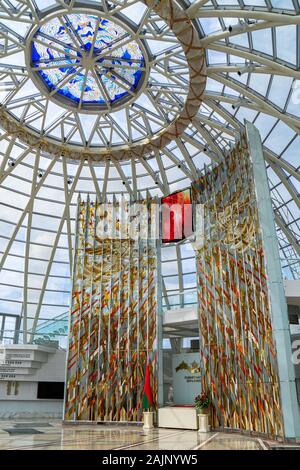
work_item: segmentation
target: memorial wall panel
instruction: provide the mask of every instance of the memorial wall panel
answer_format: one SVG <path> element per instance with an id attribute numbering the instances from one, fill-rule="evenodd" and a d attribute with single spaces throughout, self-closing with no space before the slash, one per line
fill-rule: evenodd
<path id="1" fill-rule="evenodd" d="M 202 247 L 196 250 L 198 285 L 199 318 L 202 379 L 202 389 L 210 392 L 212 396 L 212 423 L 214 427 L 234 428 L 282 436 L 283 430 L 279 381 L 268 289 L 265 259 L 251 159 L 249 153 L 246 137 L 244 135 L 237 145 L 218 166 L 206 170 L 205 174 L 192 185 L 193 202 L 204 205 L 204 239 Z"/>
<path id="2" fill-rule="evenodd" d="M 142 201 L 137 204 L 122 199 L 109 204 L 86 201 L 79 201 L 72 296 L 65 410 L 65 420 L 118 421 L 140 421 L 142 417 L 142 395 L 146 364 L 149 363 L 155 404 L 157 399 L 157 333 L 156 328 L 157 306 L 157 276 L 156 241 L 151 235 L 155 221 L 150 201 Z"/>

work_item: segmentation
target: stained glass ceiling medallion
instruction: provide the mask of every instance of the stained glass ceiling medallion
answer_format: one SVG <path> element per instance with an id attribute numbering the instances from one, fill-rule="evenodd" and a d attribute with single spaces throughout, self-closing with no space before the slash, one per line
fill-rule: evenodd
<path id="1" fill-rule="evenodd" d="M 80 111 L 98 112 L 102 109 L 109 110 L 136 98 L 145 77 L 145 49 L 140 41 L 132 40 L 133 32 L 106 18 L 94 14 L 75 13 L 57 16 L 47 21 L 34 33 L 31 44 L 31 69 L 38 86 L 43 86 L 47 88 L 53 100 L 57 99 L 61 104 L 76 107 Z"/>
<path id="2" fill-rule="evenodd" d="M 13 76 L 11 84 L 0 96 L 0 118 L 2 127 L 11 135 L 17 135 L 25 145 L 33 146 L 52 156 L 62 155 L 73 160 L 85 158 L 95 161 L 140 159 L 141 155 L 147 156 L 162 149 L 185 131 L 194 119 L 202 103 L 206 80 L 205 52 L 195 24 L 187 15 L 183 7 L 177 2 L 157 2 L 153 0 L 144 0 L 133 4 L 131 9 L 118 2 L 114 4 L 90 2 L 68 4 L 61 1 L 36 15 L 26 12 L 25 25 L 21 38 L 21 47 L 15 40 L 8 51 L 8 66 Z M 21 112 L 22 103 L 26 103 L 26 114 Z M 13 49 L 17 53 L 11 58 Z"/>

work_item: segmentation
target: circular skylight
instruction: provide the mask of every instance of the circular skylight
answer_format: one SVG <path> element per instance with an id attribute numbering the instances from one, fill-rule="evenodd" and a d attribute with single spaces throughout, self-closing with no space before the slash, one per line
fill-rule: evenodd
<path id="1" fill-rule="evenodd" d="M 3 127 L 11 134 L 17 134 L 26 145 L 33 146 L 53 156 L 60 154 L 72 160 L 86 158 L 96 161 L 111 159 L 128 160 L 160 150 L 183 132 L 191 123 L 201 105 L 206 81 L 205 56 L 195 24 L 178 3 L 152 2 L 148 8 L 146 0 L 139 3 L 137 11 L 144 11 L 138 21 L 134 12 L 118 6 L 114 8 L 106 4 L 98 5 L 94 2 L 68 4 L 60 2 L 33 15 L 29 4 L 24 12 L 25 21 L 17 34 L 18 40 L 6 45 L 9 47 L 6 64 L 14 75 L 13 81 L 0 95 L 0 117 Z M 20 104 L 27 101 L 33 109 L 22 115 Z"/>
<path id="2" fill-rule="evenodd" d="M 67 107 L 73 106 L 79 111 L 94 112 L 107 111 L 135 99 L 145 76 L 145 63 L 142 42 L 132 39 L 134 32 L 100 15 L 82 13 L 60 14 L 49 19 L 33 33 L 30 50 L 30 64 L 35 80 L 36 85 L 43 90 L 48 90 L 52 100 Z"/>

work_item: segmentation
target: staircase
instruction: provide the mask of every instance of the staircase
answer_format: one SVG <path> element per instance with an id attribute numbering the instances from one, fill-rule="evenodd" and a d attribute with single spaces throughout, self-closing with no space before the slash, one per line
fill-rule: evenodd
<path id="1" fill-rule="evenodd" d="M 58 349 L 53 345 L 49 346 L 29 344 L 28 345 L 16 344 L 10 345 L 0 345 L 0 381 L 29 381 L 34 380 L 34 376 L 38 370 L 42 367 L 42 365 L 48 362 L 48 356 L 55 353 Z"/>

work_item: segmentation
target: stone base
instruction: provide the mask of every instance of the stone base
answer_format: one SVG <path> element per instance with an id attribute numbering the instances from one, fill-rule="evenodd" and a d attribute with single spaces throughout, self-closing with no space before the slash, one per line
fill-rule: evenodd
<path id="1" fill-rule="evenodd" d="M 143 415 L 144 419 L 144 423 L 143 428 L 145 430 L 149 430 L 154 429 L 154 412 L 144 412 Z"/>
<path id="2" fill-rule="evenodd" d="M 158 410 L 158 427 L 169 428 L 185 429 L 198 430 L 197 414 L 194 407 L 163 407 Z"/>
<path id="3" fill-rule="evenodd" d="M 199 427 L 198 432 L 201 433 L 205 433 L 210 432 L 210 428 L 208 418 L 208 413 L 204 414 L 200 413 L 202 414 L 198 414 L 198 419 Z"/>

